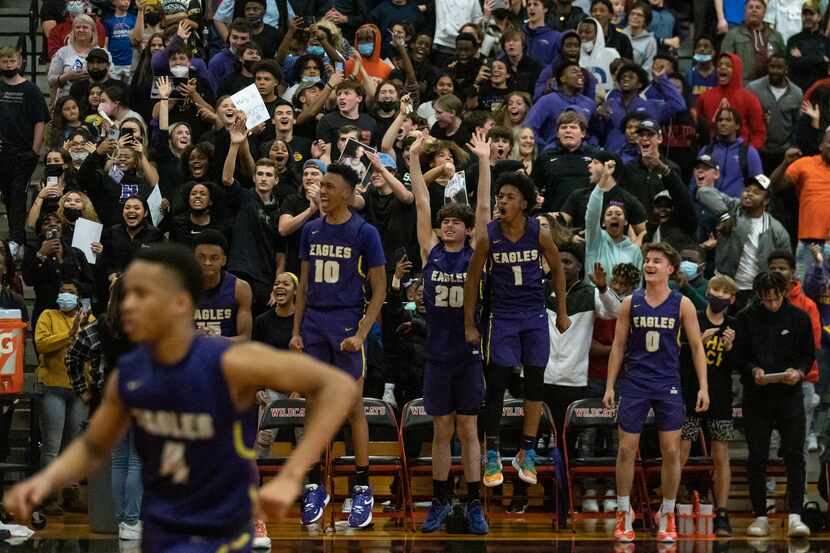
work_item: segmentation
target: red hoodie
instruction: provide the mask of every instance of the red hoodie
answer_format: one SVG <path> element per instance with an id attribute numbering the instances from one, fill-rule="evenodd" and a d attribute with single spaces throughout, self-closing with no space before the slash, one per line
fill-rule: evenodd
<path id="1" fill-rule="evenodd" d="M 810 319 L 814 337 L 815 346 L 817 351 L 821 348 L 821 335 L 822 329 L 818 309 L 814 301 L 808 297 L 803 291 L 799 282 L 794 282 L 789 292 L 788 297 L 791 304 L 799 308 L 807 313 Z M 817 362 L 814 362 L 809 372 L 806 376 L 807 382 L 817 383 L 819 379 L 819 374 Z"/>
<path id="2" fill-rule="evenodd" d="M 361 64 L 369 76 L 384 80 L 388 78 L 393 69 L 385 62 L 381 59 L 381 36 L 379 28 L 372 24 L 364 24 L 356 31 L 354 49 L 358 51 L 357 34 L 361 29 L 367 28 L 372 30 L 374 34 L 374 51 L 370 57 L 361 56 Z M 354 68 L 354 58 L 347 60 L 345 71 L 346 76 L 351 75 Z M 357 77 L 358 81 L 363 81 L 359 75 Z"/>
<path id="3" fill-rule="evenodd" d="M 732 76 L 729 83 L 725 86 L 719 85 L 715 86 L 698 97 L 696 108 L 697 115 L 712 129 L 712 137 L 716 128 L 715 118 L 719 109 L 723 107 L 732 107 L 740 114 L 742 121 L 740 135 L 745 141 L 759 150 L 764 146 L 767 132 L 764 114 L 759 99 L 751 92 L 744 89 L 742 81 L 743 63 L 737 55 L 729 53 L 717 57 L 715 61 L 716 68 L 719 60 L 722 56 L 727 56 L 731 59 L 733 67 Z"/>

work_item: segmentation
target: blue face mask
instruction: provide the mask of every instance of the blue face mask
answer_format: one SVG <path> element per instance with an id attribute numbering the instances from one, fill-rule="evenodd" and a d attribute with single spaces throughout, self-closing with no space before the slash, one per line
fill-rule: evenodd
<path id="1" fill-rule="evenodd" d="M 700 269 L 699 265 L 695 263 L 690 261 L 685 260 L 680 263 L 680 269 L 684 274 L 690 282 L 700 274 Z"/>
<path id="2" fill-rule="evenodd" d="M 368 57 L 372 55 L 374 51 L 374 43 L 359 43 L 357 49 L 361 56 Z"/>
<path id="3" fill-rule="evenodd" d="M 711 62 L 713 58 L 713 54 L 694 54 L 693 56 L 693 60 L 697 63 L 702 63 Z"/>
<path id="4" fill-rule="evenodd" d="M 405 311 L 413 312 L 416 311 L 416 304 L 413 300 L 404 304 L 403 307 Z"/>
<path id="5" fill-rule="evenodd" d="M 303 76 L 301 79 L 301 83 L 304 84 L 315 84 L 319 82 L 321 82 L 321 77 L 317 76 Z"/>
<path id="6" fill-rule="evenodd" d="M 321 46 L 317 45 L 307 46 L 307 54 L 313 55 L 321 57 L 325 57 L 325 49 Z"/>
<path id="7" fill-rule="evenodd" d="M 58 294 L 57 301 L 58 306 L 61 311 L 66 312 L 74 310 L 78 304 L 78 296 L 72 293 L 66 292 L 62 292 Z"/>

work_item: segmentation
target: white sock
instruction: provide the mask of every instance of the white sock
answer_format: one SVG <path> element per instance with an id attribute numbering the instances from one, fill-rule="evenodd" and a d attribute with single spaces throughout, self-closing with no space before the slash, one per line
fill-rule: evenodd
<path id="1" fill-rule="evenodd" d="M 618 504 L 617 511 L 620 512 L 628 513 L 630 509 L 630 496 L 618 496 L 617 499 Z"/>
<path id="2" fill-rule="evenodd" d="M 661 514 L 673 513 L 675 509 L 675 499 L 668 499 L 664 498 L 662 501 Z"/>
<path id="3" fill-rule="evenodd" d="M 387 390 L 394 392 L 395 388 L 395 384 L 393 383 L 385 383 L 384 386 L 384 391 L 388 391 Z"/>
<path id="4" fill-rule="evenodd" d="M 801 515 L 797 514 L 789 514 L 788 520 L 790 525 L 794 525 L 793 524 L 802 522 L 801 517 Z"/>

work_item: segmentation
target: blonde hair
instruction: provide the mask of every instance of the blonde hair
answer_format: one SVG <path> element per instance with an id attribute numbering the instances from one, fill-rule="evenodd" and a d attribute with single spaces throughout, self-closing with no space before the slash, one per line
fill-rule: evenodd
<path id="1" fill-rule="evenodd" d="M 538 155 L 538 146 L 535 141 L 536 135 L 535 131 L 529 127 L 521 126 L 519 127 L 514 127 L 513 132 L 514 144 L 511 153 L 511 159 L 521 161 L 522 157 L 520 152 L 519 141 L 521 133 L 526 130 L 530 130 L 534 137 L 534 145 L 530 160 L 535 160 Z"/>
<path id="2" fill-rule="evenodd" d="M 722 291 L 734 296 L 737 293 L 738 289 L 736 282 L 729 276 L 721 274 L 717 274 L 710 279 L 709 281 L 707 290 L 717 290 Z"/>
<path id="3" fill-rule="evenodd" d="M 77 49 L 75 45 L 75 29 L 78 24 L 85 24 L 91 27 L 91 40 L 90 47 L 94 48 L 98 43 L 97 27 L 95 21 L 89 16 L 85 14 L 81 14 L 74 17 L 71 31 L 68 37 L 68 44 Z"/>
<path id="4" fill-rule="evenodd" d="M 82 204 L 81 217 L 96 222 L 100 222 L 99 218 L 89 197 L 81 191 L 73 190 L 63 194 L 60 198 L 57 213 L 63 224 L 67 224 L 68 222 L 64 215 L 64 211 L 66 199 L 69 194 L 76 194 L 80 197 Z"/>

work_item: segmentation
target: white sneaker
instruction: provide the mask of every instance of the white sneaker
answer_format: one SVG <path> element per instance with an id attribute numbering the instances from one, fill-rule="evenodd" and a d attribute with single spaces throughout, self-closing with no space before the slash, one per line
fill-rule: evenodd
<path id="1" fill-rule="evenodd" d="M 612 512 L 616 512 L 618 505 L 615 492 L 612 490 L 607 490 L 605 496 L 603 503 L 603 511 L 607 513 Z"/>
<path id="2" fill-rule="evenodd" d="M 582 513 L 599 513 L 599 506 L 598 502 L 596 498 L 597 494 L 596 490 L 592 489 L 585 490 L 585 494 L 584 498 L 582 502 Z"/>
<path id="3" fill-rule="evenodd" d="M 23 245 L 13 241 L 9 241 L 8 244 L 10 252 L 13 258 L 17 260 L 22 259 L 23 255 L 23 251 L 24 249 Z"/>
<path id="4" fill-rule="evenodd" d="M 746 532 L 747 536 L 760 537 L 764 537 L 769 535 L 770 529 L 768 519 L 768 517 L 758 517 L 747 527 Z"/>
<path id="5" fill-rule="evenodd" d="M 819 448 L 817 440 L 817 437 L 815 433 L 810 433 L 807 438 L 807 447 L 809 452 L 817 452 Z"/>
<path id="6" fill-rule="evenodd" d="M 141 539 L 142 529 L 142 524 L 140 521 L 134 524 L 128 524 L 123 522 L 119 523 L 119 539 L 124 540 L 137 540 Z"/>
<path id="7" fill-rule="evenodd" d="M 394 385 L 390 385 L 386 384 L 385 387 L 384 392 L 382 397 L 382 401 L 386 402 L 396 409 L 397 405 L 396 399 L 394 393 Z"/>
<path id="8" fill-rule="evenodd" d="M 794 538 L 802 538 L 810 536 L 810 528 L 801 520 L 801 516 L 798 514 L 790 514 L 788 518 L 788 536 Z"/>

